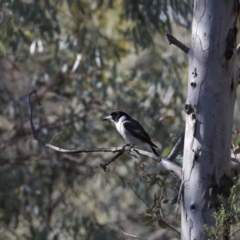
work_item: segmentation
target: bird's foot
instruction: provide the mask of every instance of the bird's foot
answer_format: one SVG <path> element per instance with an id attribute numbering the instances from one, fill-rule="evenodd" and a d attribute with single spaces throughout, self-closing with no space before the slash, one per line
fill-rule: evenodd
<path id="1" fill-rule="evenodd" d="M 134 144 L 126 143 L 128 144 L 124 145 L 123 149 L 125 149 L 130 153 L 132 148 L 136 145 Z"/>

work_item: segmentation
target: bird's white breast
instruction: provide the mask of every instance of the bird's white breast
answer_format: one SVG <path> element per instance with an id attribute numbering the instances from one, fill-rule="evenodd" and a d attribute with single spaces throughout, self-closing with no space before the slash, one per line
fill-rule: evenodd
<path id="1" fill-rule="evenodd" d="M 124 124 L 124 120 L 126 120 L 126 117 L 124 116 L 122 116 L 119 120 L 118 122 L 115 122 L 117 130 L 122 136 L 128 144 L 129 143 L 137 145 L 142 145 L 144 144 L 145 146 L 144 142 L 143 142 L 139 139 L 134 137 L 130 132 L 125 129 Z"/>

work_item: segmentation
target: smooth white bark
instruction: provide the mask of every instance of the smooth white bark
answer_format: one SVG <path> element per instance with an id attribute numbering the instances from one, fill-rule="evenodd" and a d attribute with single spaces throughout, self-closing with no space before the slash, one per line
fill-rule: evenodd
<path id="1" fill-rule="evenodd" d="M 231 186 L 230 161 L 231 134 L 233 118 L 233 113 L 236 91 L 238 83 L 238 69 L 236 63 L 236 24 L 239 2 L 235 0 L 220 0 L 216 1 L 212 0 L 194 0 L 194 7 L 191 48 L 188 53 L 189 59 L 189 75 L 188 94 L 185 108 L 186 112 L 186 121 L 184 154 L 182 184 L 181 199 L 182 211 L 181 209 L 182 240 L 194 239 L 198 240 L 203 239 L 207 239 L 203 229 L 203 224 L 214 225 L 214 219 L 211 215 L 219 205 L 218 194 L 225 194 L 225 190 Z"/>

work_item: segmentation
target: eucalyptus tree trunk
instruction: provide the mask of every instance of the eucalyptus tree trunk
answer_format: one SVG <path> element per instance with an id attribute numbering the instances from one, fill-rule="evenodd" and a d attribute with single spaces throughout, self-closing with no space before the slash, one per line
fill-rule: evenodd
<path id="1" fill-rule="evenodd" d="M 238 84 L 238 68 L 236 62 L 236 38 L 237 30 L 236 25 L 239 9 L 239 0 L 195 0 L 193 17 L 191 46 L 188 53 L 189 61 L 189 77 L 187 101 L 185 106 L 186 116 L 186 123 L 184 153 L 182 182 L 181 195 L 181 209 L 182 239 L 186 240 L 190 239 L 193 240 L 207 239 L 203 227 L 205 223 L 213 227 L 215 223 L 212 214 L 215 212 L 219 205 L 218 195 L 227 195 L 232 183 L 230 173 L 231 133 L 233 121 L 233 114 L 236 91 Z M 223 238 L 228 240 L 227 231 Z"/>

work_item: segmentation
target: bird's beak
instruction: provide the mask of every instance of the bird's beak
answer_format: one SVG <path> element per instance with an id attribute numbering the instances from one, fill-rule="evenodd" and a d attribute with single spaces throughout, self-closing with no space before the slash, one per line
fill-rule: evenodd
<path id="1" fill-rule="evenodd" d="M 108 120 L 112 120 L 112 116 L 108 116 L 102 119 L 104 121 Z"/>

